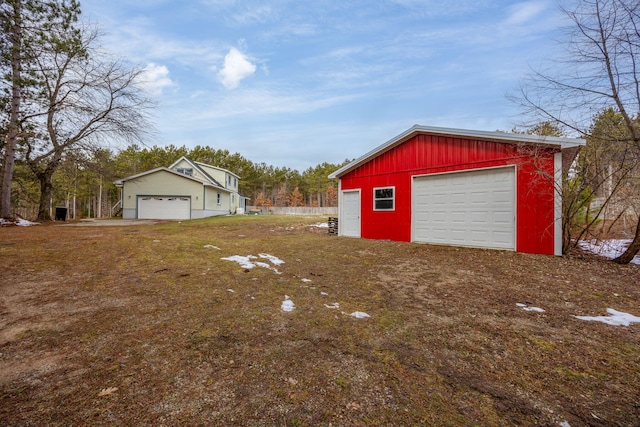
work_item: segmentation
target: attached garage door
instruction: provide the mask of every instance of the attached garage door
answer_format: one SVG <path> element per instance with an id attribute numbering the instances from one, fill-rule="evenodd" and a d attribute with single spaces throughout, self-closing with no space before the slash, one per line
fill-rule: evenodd
<path id="1" fill-rule="evenodd" d="M 138 197 L 138 219 L 190 219 L 190 215 L 191 207 L 190 198 L 186 197 L 147 196 Z"/>
<path id="2" fill-rule="evenodd" d="M 418 242 L 504 249 L 515 249 L 515 167 L 502 168 L 434 175 L 413 178 L 413 240 Z"/>

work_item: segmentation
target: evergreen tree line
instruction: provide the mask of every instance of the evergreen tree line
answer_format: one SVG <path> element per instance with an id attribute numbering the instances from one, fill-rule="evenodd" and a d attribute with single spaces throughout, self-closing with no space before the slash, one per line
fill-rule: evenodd
<path id="1" fill-rule="evenodd" d="M 120 189 L 114 185 L 114 181 L 160 167 L 167 167 L 183 156 L 195 161 L 204 163 L 231 171 L 239 176 L 239 193 L 250 199 L 246 204 L 254 206 L 337 206 L 337 182 L 327 178 L 329 174 L 346 164 L 347 160 L 340 164 L 323 163 L 300 172 L 286 167 L 276 167 L 263 163 L 254 163 L 237 153 L 205 146 L 187 147 L 165 146 L 141 147 L 135 144 L 116 152 L 105 149 L 97 149 L 89 155 L 85 153 L 71 153 L 63 158 L 53 177 L 53 186 L 50 215 L 55 216 L 55 206 L 62 206 L 68 209 L 69 218 L 96 217 L 109 217 L 117 212 L 117 204 L 120 199 Z M 30 219 L 37 217 L 40 195 L 39 181 L 25 162 L 18 158 L 15 168 L 12 195 L 13 210 L 19 216 Z"/>

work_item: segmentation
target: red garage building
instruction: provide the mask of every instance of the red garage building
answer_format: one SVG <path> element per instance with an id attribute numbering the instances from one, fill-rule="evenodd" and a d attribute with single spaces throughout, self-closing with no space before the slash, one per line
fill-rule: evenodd
<path id="1" fill-rule="evenodd" d="M 574 152 L 586 142 L 582 139 L 564 138 L 420 126 L 416 125 L 328 176 L 339 179 L 339 234 L 344 236 L 512 250 L 523 252 L 561 255 L 562 242 L 560 193 L 555 190 L 561 186 L 563 151 L 570 150 Z"/>

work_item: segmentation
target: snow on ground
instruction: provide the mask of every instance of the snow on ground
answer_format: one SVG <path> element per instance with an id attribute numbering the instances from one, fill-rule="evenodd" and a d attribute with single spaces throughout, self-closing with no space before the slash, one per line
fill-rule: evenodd
<path id="1" fill-rule="evenodd" d="M 615 258 L 624 252 L 631 242 L 631 239 L 610 239 L 608 240 L 582 240 L 578 242 L 578 246 L 582 249 L 589 252 L 611 259 Z M 640 255 L 636 255 L 631 263 L 640 265 Z"/>
<path id="2" fill-rule="evenodd" d="M 32 222 L 21 218 L 16 219 L 15 221 L 11 220 L 7 220 L 3 218 L 0 218 L 0 226 L 8 225 L 25 226 L 31 226 L 40 224 L 36 222 Z"/>
<path id="3" fill-rule="evenodd" d="M 640 323 L 640 317 L 635 316 L 627 313 L 621 312 L 607 307 L 607 311 L 611 316 L 574 316 L 577 318 L 582 320 L 591 321 L 597 321 L 605 323 L 610 325 L 617 326 L 630 326 L 631 323 Z"/>
<path id="4" fill-rule="evenodd" d="M 326 228 L 330 227 L 329 226 L 327 222 L 325 222 L 321 223 L 313 224 L 309 225 L 309 227 Z"/>
<path id="5" fill-rule="evenodd" d="M 530 307 L 525 304 L 520 303 L 516 303 L 516 305 L 526 311 L 541 312 L 545 312 L 545 310 L 541 308 L 537 307 Z"/>
<path id="6" fill-rule="evenodd" d="M 235 255 L 221 258 L 221 259 L 238 263 L 243 269 L 251 269 L 256 266 L 270 269 L 278 274 L 282 274 L 270 264 L 277 265 L 285 264 L 286 262 L 277 257 L 266 253 L 260 253 L 259 256 L 250 255 L 246 256 Z M 285 299 L 282 303 L 280 309 L 285 312 L 290 312 L 295 309 L 295 305 L 288 295 L 285 295 Z M 350 314 L 342 312 L 342 314 L 351 316 L 360 319 L 371 317 L 370 315 L 364 312 L 357 311 Z M 340 309 L 340 303 L 336 302 L 332 305 L 324 304 L 327 309 Z M 300 280 L 304 283 L 309 283 L 313 281 L 310 279 L 303 278 Z M 212 245 L 205 245 L 204 248 L 214 248 L 219 250 L 219 248 Z M 268 260 L 271 264 L 268 263 L 255 260 L 259 259 L 259 258 Z M 307 286 L 303 285 L 304 288 L 315 289 L 315 286 Z M 230 293 L 235 293 L 235 290 L 231 289 L 226 289 Z M 325 292 L 320 292 L 320 295 L 326 296 L 329 294 Z M 256 298 L 250 296 L 252 300 Z M 251 280 L 257 280 L 255 278 Z"/>
<path id="7" fill-rule="evenodd" d="M 261 258 L 269 260 L 271 263 L 275 265 L 279 265 L 284 264 L 284 261 L 272 255 L 271 255 L 264 253 L 260 253 L 259 256 Z"/>
<path id="8" fill-rule="evenodd" d="M 360 319 L 371 317 L 370 315 L 364 312 L 357 311 L 352 313 L 351 312 L 350 316 Z"/>
<path id="9" fill-rule="evenodd" d="M 204 248 L 214 249 L 217 250 L 222 250 L 219 247 L 209 244 L 208 245 L 204 245 Z"/>
<path id="10" fill-rule="evenodd" d="M 282 303 L 281 306 L 281 310 L 286 312 L 290 312 L 294 310 L 295 309 L 295 305 L 288 295 L 285 295 L 285 299 Z"/>
<path id="11" fill-rule="evenodd" d="M 277 274 L 281 274 L 278 270 L 267 263 L 258 261 L 252 261 L 258 259 L 258 257 L 251 255 L 246 256 L 234 255 L 235 256 L 225 257 L 221 258 L 221 260 L 226 260 L 236 262 L 243 268 L 247 269 L 251 269 L 256 266 L 273 270 Z M 267 254 L 259 254 L 260 258 L 269 260 L 272 264 L 277 265 L 283 264 L 285 262 L 274 256 Z"/>

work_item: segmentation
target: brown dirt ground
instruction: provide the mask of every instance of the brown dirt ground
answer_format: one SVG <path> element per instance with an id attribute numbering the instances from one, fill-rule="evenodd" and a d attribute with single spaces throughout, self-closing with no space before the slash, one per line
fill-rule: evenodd
<path id="1" fill-rule="evenodd" d="M 448 426 L 455 425 L 506 426 L 517 425 L 640 426 L 640 324 L 619 327 L 576 319 L 575 315 L 604 315 L 608 307 L 640 316 L 640 265 L 620 266 L 591 256 L 558 257 L 336 237 L 312 225 L 322 218 L 251 216 L 121 227 L 63 227 L 51 224 L 28 227 L 0 227 L 0 426 L 125 425 L 361 426 L 402 425 Z M 267 253 L 286 261 L 274 271 L 264 268 L 245 269 L 221 257 Z M 279 308 L 287 294 L 297 307 L 289 314 Z M 516 303 L 544 308 L 544 313 L 523 311 Z M 348 313 L 365 311 L 371 318 L 355 319 Z"/>

